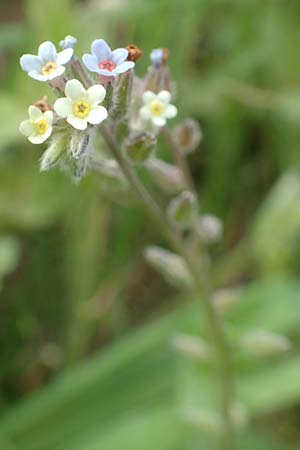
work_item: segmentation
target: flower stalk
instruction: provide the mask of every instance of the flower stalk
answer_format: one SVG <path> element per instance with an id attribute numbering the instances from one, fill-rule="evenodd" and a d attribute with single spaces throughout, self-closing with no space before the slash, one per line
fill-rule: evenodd
<path id="1" fill-rule="evenodd" d="M 231 410 L 233 395 L 233 379 L 232 375 L 230 351 L 222 324 L 212 301 L 212 291 L 209 282 L 209 269 L 204 274 L 202 266 L 200 271 L 195 260 L 187 250 L 179 234 L 174 231 L 170 226 L 159 206 L 150 194 L 145 188 L 137 176 L 132 167 L 120 151 L 119 146 L 107 127 L 101 126 L 101 132 L 112 154 L 117 161 L 123 173 L 145 212 L 156 225 L 174 251 L 178 253 L 185 261 L 193 281 L 195 290 L 201 299 L 207 318 L 209 326 L 209 330 L 215 353 L 215 360 L 221 401 L 222 425 L 220 436 L 219 450 L 234 450 L 234 433 L 231 414 Z"/>

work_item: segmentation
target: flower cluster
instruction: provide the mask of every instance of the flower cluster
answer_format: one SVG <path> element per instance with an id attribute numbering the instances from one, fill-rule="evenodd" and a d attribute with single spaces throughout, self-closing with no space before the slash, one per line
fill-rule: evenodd
<path id="1" fill-rule="evenodd" d="M 157 76 L 161 69 L 165 74 L 166 50 L 158 49 L 151 53 L 152 64 L 144 81 L 137 78 L 134 73 L 135 63 L 143 52 L 132 44 L 124 48 L 111 49 L 103 39 L 97 39 L 92 42 L 90 53 L 85 53 L 80 59 L 75 55 L 76 38 L 69 35 L 59 42 L 60 52 L 51 41 L 44 42 L 39 46 L 37 54 L 25 54 L 20 59 L 21 68 L 32 78 L 41 82 L 46 82 L 58 97 L 52 106 L 47 104 L 47 97 L 29 106 L 28 112 L 29 118 L 20 124 L 19 130 L 32 144 L 40 144 L 51 138 L 49 146 L 41 158 L 41 170 L 47 170 L 57 164 L 64 168 L 68 167 L 81 177 L 90 163 L 93 153 L 93 127 L 101 125 L 105 120 L 107 129 L 116 129 L 116 124 L 123 122 L 127 123 L 127 131 L 124 137 L 124 146 L 130 159 L 136 162 L 142 162 L 150 157 L 155 145 L 156 137 L 167 121 L 177 115 L 177 108 L 171 104 L 172 92 L 168 89 L 171 84 L 165 77 L 163 83 Z M 74 149 L 74 145 L 79 146 L 81 151 Z"/>

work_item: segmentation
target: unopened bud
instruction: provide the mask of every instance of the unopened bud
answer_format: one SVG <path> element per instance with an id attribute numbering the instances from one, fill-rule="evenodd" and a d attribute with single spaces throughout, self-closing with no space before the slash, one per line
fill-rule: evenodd
<path id="1" fill-rule="evenodd" d="M 60 158 L 66 150 L 67 146 L 67 136 L 63 135 L 57 135 L 53 138 L 49 147 L 43 154 L 40 160 L 40 171 L 48 171 L 56 165 Z"/>
<path id="2" fill-rule="evenodd" d="M 115 160 L 99 158 L 94 155 L 89 161 L 89 167 L 93 170 L 97 171 L 101 176 L 101 182 L 103 179 L 113 185 L 114 188 L 118 186 L 118 188 L 127 186 L 127 182 L 118 164 Z"/>
<path id="3" fill-rule="evenodd" d="M 268 356 L 273 356 L 277 354 L 289 351 L 291 348 L 291 344 L 290 340 L 286 337 L 273 332 L 262 330 L 255 330 L 247 333 L 242 337 L 240 345 L 246 352 L 253 356 L 257 356 L 261 357 Z"/>
<path id="4" fill-rule="evenodd" d="M 213 242 L 221 238 L 223 231 L 223 225 L 221 220 L 215 216 L 211 215 L 205 215 L 200 217 L 197 223 L 196 232 L 200 238 L 207 242 Z"/>
<path id="5" fill-rule="evenodd" d="M 176 350 L 184 356 L 197 360 L 205 361 L 210 359 L 212 354 L 209 344 L 203 339 L 199 337 L 187 335 L 188 334 L 178 334 L 173 340 L 173 344 Z"/>
<path id="6" fill-rule="evenodd" d="M 196 196 L 192 192 L 188 191 L 183 191 L 180 195 L 173 199 L 171 201 L 168 207 L 167 212 L 169 218 L 172 223 L 180 228 L 185 229 L 190 228 L 194 223 L 197 216 L 197 212 L 198 208 Z"/>
<path id="7" fill-rule="evenodd" d="M 71 137 L 69 147 L 69 152 L 71 157 L 77 160 L 78 160 L 84 157 L 88 150 L 88 146 L 90 141 L 90 133 L 88 129 L 85 131 L 80 131 L 74 130 Z"/>
<path id="8" fill-rule="evenodd" d="M 33 103 L 33 105 L 38 107 L 43 113 L 47 111 L 48 110 L 52 110 L 52 108 L 48 103 L 48 98 L 47 96 L 43 96 L 42 99 L 39 100 Z"/>
<path id="9" fill-rule="evenodd" d="M 164 190 L 169 193 L 174 193 L 179 191 L 183 189 L 185 183 L 182 171 L 178 167 L 156 158 L 150 158 L 146 164 L 147 169 L 153 178 L 160 187 Z"/>
<path id="10" fill-rule="evenodd" d="M 169 50 L 166 48 L 159 48 L 157 49 L 153 49 L 150 54 L 150 59 L 152 64 L 156 67 L 158 67 L 164 63 L 165 63 L 168 61 L 169 55 Z"/>
<path id="11" fill-rule="evenodd" d="M 244 405 L 239 402 L 235 402 L 231 405 L 230 409 L 230 413 L 232 420 L 236 427 L 243 428 L 247 425 L 248 421 L 248 416 L 247 411 Z"/>
<path id="12" fill-rule="evenodd" d="M 212 433 L 219 433 L 221 429 L 222 425 L 222 421 L 220 415 L 215 412 L 197 409 L 195 408 L 188 408 L 184 413 L 184 420 L 193 425 L 201 430 L 205 432 Z"/>
<path id="13" fill-rule="evenodd" d="M 59 46 L 63 49 L 72 48 L 76 45 L 77 41 L 78 40 L 74 37 L 70 35 L 67 35 L 64 39 L 59 42 Z"/>
<path id="14" fill-rule="evenodd" d="M 130 136 L 126 139 L 124 145 L 126 154 L 130 160 L 137 163 L 141 163 L 146 161 L 154 151 L 156 144 L 156 137 L 152 133 L 146 132 L 140 132 L 142 133 L 137 133 Z"/>
<path id="15" fill-rule="evenodd" d="M 144 255 L 149 264 L 161 273 L 169 283 L 178 287 L 188 287 L 192 285 L 191 277 L 185 262 L 180 256 L 159 247 L 155 246 L 151 246 L 145 249 Z"/>
<path id="16" fill-rule="evenodd" d="M 111 118 L 120 120 L 124 118 L 128 115 L 128 111 L 130 102 L 133 80 L 133 72 L 134 71 L 130 70 L 121 74 L 116 78 L 112 94 L 111 106 L 109 110 L 109 114 Z"/>
<path id="17" fill-rule="evenodd" d="M 130 61 L 136 62 L 142 55 L 143 54 L 142 50 L 137 47 L 136 45 L 132 44 L 128 45 L 126 48 L 127 52 L 128 50 L 128 55 L 127 60 Z"/>
<path id="18" fill-rule="evenodd" d="M 152 64 L 149 68 L 145 79 L 144 86 L 145 91 L 149 90 L 156 93 L 160 92 L 162 90 L 166 90 L 170 92 L 174 95 L 174 91 L 175 91 L 171 76 L 170 71 L 167 64 L 169 53 L 167 49 L 156 49 L 151 52 L 151 56 L 150 56 Z"/>
<path id="19" fill-rule="evenodd" d="M 173 133 L 174 139 L 178 144 L 181 148 L 183 152 L 188 153 L 194 151 L 199 145 L 202 139 L 202 132 L 199 125 L 195 120 L 191 119 L 186 119 L 174 129 Z"/>
<path id="20" fill-rule="evenodd" d="M 218 291 L 213 294 L 213 303 L 215 308 L 217 312 L 221 314 L 225 314 L 240 301 L 240 290 L 237 288 L 233 289 L 229 288 L 225 288 Z"/>
<path id="21" fill-rule="evenodd" d="M 64 355 L 62 349 L 54 343 L 47 343 L 41 348 L 40 353 L 40 361 L 46 366 L 50 368 L 56 368 L 60 366 L 63 361 Z"/>

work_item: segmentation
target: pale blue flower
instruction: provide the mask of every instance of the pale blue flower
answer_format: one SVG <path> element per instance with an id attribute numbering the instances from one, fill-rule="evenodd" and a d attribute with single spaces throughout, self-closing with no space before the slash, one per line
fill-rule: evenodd
<path id="1" fill-rule="evenodd" d="M 94 40 L 91 46 L 91 54 L 84 54 L 82 59 L 87 69 L 100 75 L 107 77 L 114 77 L 131 69 L 135 66 L 135 63 L 131 61 L 126 61 L 128 55 L 128 51 L 124 48 L 119 48 L 112 51 L 106 42 L 102 39 Z"/>
<path id="2" fill-rule="evenodd" d="M 25 54 L 20 59 L 20 64 L 23 71 L 27 72 L 30 77 L 40 81 L 48 81 L 60 76 L 64 73 L 65 69 L 64 65 L 68 63 L 72 57 L 74 50 L 71 48 L 67 48 L 58 53 L 53 43 L 49 41 L 45 41 L 39 46 L 38 55 Z"/>
<path id="3" fill-rule="evenodd" d="M 71 35 L 67 35 L 64 39 L 59 42 L 59 46 L 63 49 L 72 48 L 74 48 L 77 42 L 77 39 Z"/>

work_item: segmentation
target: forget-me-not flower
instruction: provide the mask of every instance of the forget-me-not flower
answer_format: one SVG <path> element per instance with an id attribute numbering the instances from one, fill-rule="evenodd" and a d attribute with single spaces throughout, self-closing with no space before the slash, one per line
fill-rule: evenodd
<path id="1" fill-rule="evenodd" d="M 41 144 L 52 134 L 53 112 L 50 110 L 48 110 L 43 113 L 37 106 L 30 105 L 28 111 L 29 116 L 29 120 L 24 120 L 20 125 L 19 129 L 22 134 L 26 136 L 31 143 L 36 144 Z"/>
<path id="2" fill-rule="evenodd" d="M 65 91 L 66 97 L 57 99 L 54 105 L 54 110 L 60 117 L 65 118 L 70 125 L 79 130 L 86 130 L 88 123 L 94 125 L 99 124 L 107 118 L 108 113 L 105 107 L 101 106 L 100 104 L 106 96 L 106 90 L 102 85 L 98 84 L 92 86 L 86 90 L 79 80 L 74 79 L 66 82 Z"/>
<path id="3" fill-rule="evenodd" d="M 132 61 L 126 61 L 128 55 L 128 51 L 124 48 L 119 48 L 112 51 L 106 42 L 102 39 L 98 39 L 92 42 L 91 49 L 91 54 L 84 54 L 82 58 L 84 63 L 88 70 L 89 70 L 105 77 L 115 77 L 120 74 L 125 72 L 134 67 L 135 63 Z"/>
<path id="4" fill-rule="evenodd" d="M 72 57 L 74 52 L 73 48 L 67 48 L 58 53 L 57 52 L 54 44 L 50 41 L 46 41 L 39 46 L 38 55 L 26 54 L 21 57 L 20 64 L 23 71 L 28 72 L 28 75 L 33 78 L 40 81 L 48 81 L 60 76 L 64 73 L 65 69 L 64 65 L 68 63 Z"/>
<path id="5" fill-rule="evenodd" d="M 177 114 L 177 109 L 174 105 L 170 104 L 171 96 L 170 92 L 163 90 L 156 94 L 151 91 L 144 92 L 143 97 L 143 101 L 144 105 L 140 110 L 140 116 L 143 120 L 147 121 L 151 121 L 155 126 L 160 127 L 165 126 L 167 119 L 174 118 Z"/>

